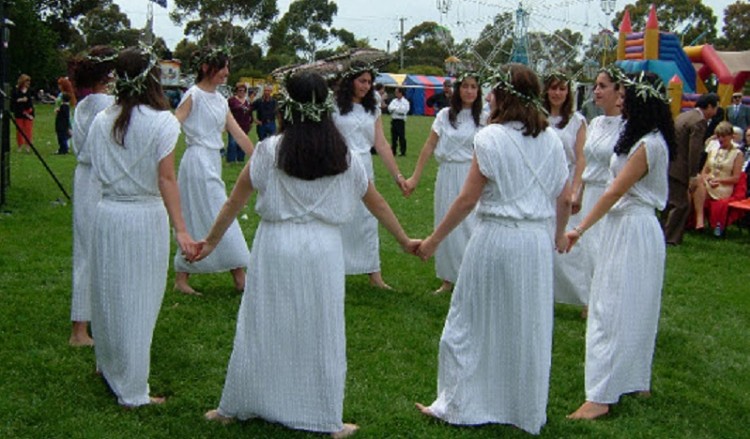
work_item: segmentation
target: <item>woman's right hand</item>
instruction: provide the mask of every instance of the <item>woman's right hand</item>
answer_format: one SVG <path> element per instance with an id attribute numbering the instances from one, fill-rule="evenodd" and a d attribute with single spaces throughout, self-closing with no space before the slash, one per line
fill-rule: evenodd
<path id="1" fill-rule="evenodd" d="M 216 244 L 212 244 L 204 239 L 197 243 L 199 247 L 197 253 L 191 262 L 196 262 L 204 259 L 212 253 L 216 246 Z"/>
<path id="2" fill-rule="evenodd" d="M 439 243 L 435 242 L 435 241 L 431 235 L 424 239 L 416 250 L 415 254 L 425 261 L 433 256 Z"/>

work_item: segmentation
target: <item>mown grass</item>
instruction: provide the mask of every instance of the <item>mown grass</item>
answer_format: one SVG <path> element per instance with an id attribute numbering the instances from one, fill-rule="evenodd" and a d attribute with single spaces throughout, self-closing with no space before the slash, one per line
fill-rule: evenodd
<path id="1" fill-rule="evenodd" d="M 203 421 L 202 414 L 217 405 L 233 340 L 236 312 L 240 301 L 228 274 L 195 276 L 192 285 L 205 293 L 198 298 L 167 291 L 152 345 L 151 392 L 168 396 L 167 405 L 127 411 L 119 407 L 95 371 L 93 350 L 68 347 L 71 274 L 71 203 L 61 204 L 62 194 L 34 156 L 12 152 L 11 185 L 0 219 L 0 434 L 1 438 L 197 438 L 208 437 L 293 438 L 320 437 L 259 421 L 222 426 Z M 597 422 L 574 422 L 564 419 L 583 399 L 584 324 L 575 307 L 558 305 L 555 310 L 555 328 L 548 421 L 540 437 L 631 438 L 745 438 L 750 420 L 750 275 L 749 234 L 732 227 L 726 240 L 689 234 L 681 247 L 669 248 L 651 399 L 624 397 L 608 418 Z M 390 293 L 369 287 L 366 276 L 348 277 L 346 301 L 348 357 L 345 421 L 361 424 L 361 438 L 463 438 L 526 437 L 526 433 L 508 426 L 457 428 L 423 418 L 413 407 L 414 401 L 431 402 L 436 392 L 437 345 L 451 297 L 427 294 L 439 285 L 431 265 L 401 253 L 393 239 L 382 230 L 383 277 L 396 289 Z M 422 184 L 410 199 L 402 199 L 378 159 L 374 160 L 380 188 L 409 233 L 420 238 L 432 229 L 432 193 L 435 170 L 434 162 L 426 169 Z M 56 156 L 51 107 L 39 107 L 35 138 L 37 147 L 69 191 L 75 162 L 74 156 Z M 413 116 L 407 123 L 409 156 L 397 159 L 402 172 L 408 177 L 433 119 Z M 248 242 L 252 240 L 257 218 L 250 205 L 241 224 Z M 230 186 L 241 167 L 225 166 L 224 176 Z"/>

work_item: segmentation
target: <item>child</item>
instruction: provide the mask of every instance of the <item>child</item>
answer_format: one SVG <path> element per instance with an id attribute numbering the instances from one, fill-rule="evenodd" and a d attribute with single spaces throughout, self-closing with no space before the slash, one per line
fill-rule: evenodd
<path id="1" fill-rule="evenodd" d="M 56 131 L 59 148 L 56 154 L 63 155 L 68 154 L 68 142 L 72 135 L 72 129 L 70 119 L 70 102 L 71 98 L 69 93 L 62 93 L 62 103 L 57 111 L 55 119 L 55 131 Z"/>

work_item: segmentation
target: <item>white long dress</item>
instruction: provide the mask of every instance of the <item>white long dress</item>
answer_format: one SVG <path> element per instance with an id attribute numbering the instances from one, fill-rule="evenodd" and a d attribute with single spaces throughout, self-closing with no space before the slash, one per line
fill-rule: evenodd
<path id="1" fill-rule="evenodd" d="M 225 183 L 222 179 L 222 163 L 220 151 L 224 146 L 222 135 L 224 131 L 229 110 L 227 100 L 217 92 L 207 92 L 194 85 L 183 95 L 183 101 L 191 96 L 192 104 L 190 113 L 181 126 L 185 135 L 187 148 L 180 162 L 178 173 L 178 185 L 180 189 L 181 206 L 188 233 L 197 239 L 206 235 L 227 198 Z M 181 255 L 176 254 L 174 258 L 175 272 L 194 273 L 205 273 L 222 272 L 245 266 L 249 257 L 247 244 L 236 219 L 231 225 L 211 255 L 199 262 L 187 263 Z"/>
<path id="2" fill-rule="evenodd" d="M 342 226 L 342 235 L 347 275 L 367 274 L 381 271 L 380 266 L 378 221 L 366 208 L 361 202 L 352 219 Z M 380 110 L 376 109 L 374 113 L 366 111 L 360 103 L 353 103 L 352 111 L 343 116 L 337 108 L 333 114 L 333 120 L 344 139 L 352 156 L 356 155 L 364 166 L 370 181 L 375 183 L 375 178 L 370 150 L 375 143 L 375 125 L 380 115 Z"/>
<path id="3" fill-rule="evenodd" d="M 468 174 L 473 156 L 473 139 L 480 127 L 475 124 L 470 109 L 463 109 L 457 115 L 455 128 L 449 123 L 449 108 L 445 108 L 439 111 L 432 126 L 432 131 L 439 136 L 434 155 L 439 164 L 434 193 L 434 226 L 437 227 L 460 192 Z M 442 241 L 435 254 L 435 265 L 437 277 L 443 280 L 447 280 L 455 284 L 465 249 L 476 223 L 476 216 L 473 211 Z"/>
<path id="4" fill-rule="evenodd" d="M 625 120 L 619 116 L 599 116 L 593 119 L 588 126 L 584 152 L 586 164 L 582 177 L 584 188 L 580 211 L 570 217 L 568 224 L 572 227 L 580 223 L 590 211 L 604 192 L 609 180 L 609 163 L 616 143 L 624 126 Z M 598 260 L 598 251 L 601 238 L 601 221 L 587 230 L 586 235 L 569 253 L 561 255 L 555 254 L 555 298 L 557 302 L 579 305 L 588 305 L 592 277 Z"/>
<path id="5" fill-rule="evenodd" d="M 92 229 L 92 328 L 96 337 L 95 348 L 97 367 L 122 405 L 135 406 L 149 404 L 149 387 L 150 349 L 154 329 L 164 293 L 169 265 L 170 235 L 168 217 L 158 186 L 158 163 L 174 149 L 179 133 L 179 123 L 170 112 L 139 106 L 133 109 L 129 126 L 124 142 L 124 147 L 115 143 L 112 136 L 112 127 L 120 110 L 120 106 L 113 106 L 98 115 L 91 128 L 88 145 L 97 145 L 92 151 L 94 173 L 102 184 L 102 198 L 97 207 Z"/>
<path id="6" fill-rule="evenodd" d="M 481 173 L 488 179 L 477 206 L 478 221 L 466 249 L 439 346 L 438 397 L 429 408 L 436 416 L 450 423 L 468 425 L 490 423 L 512 424 L 536 435 L 546 421 L 553 320 L 553 241 L 548 224 L 555 215 L 555 201 L 565 184 L 568 175 L 562 144 L 550 128 L 535 138 L 521 136 L 521 123 L 513 122 L 504 125 L 492 124 L 478 132 L 475 137 L 475 152 Z"/>
<path id="7" fill-rule="evenodd" d="M 343 429 L 342 417 L 346 366 L 344 307 L 345 280 L 341 225 L 351 219 L 367 189 L 368 179 L 364 168 L 356 157 L 352 157 L 349 170 L 337 175 L 306 181 L 289 176 L 275 166 L 276 147 L 281 136 L 274 136 L 258 144 L 251 159 L 250 172 L 252 184 L 257 191 L 256 211 L 262 217 L 254 239 L 248 267 L 248 280 L 239 311 L 234 346 L 219 407 L 220 415 L 243 419 L 258 417 L 293 428 L 319 432 L 334 432 Z"/>
<path id="8" fill-rule="evenodd" d="M 73 133 L 73 150 L 78 162 L 74 173 L 73 192 L 73 262 L 71 316 L 71 321 L 91 321 L 91 289 L 90 266 L 91 236 L 90 229 L 97 204 L 101 198 L 101 186 L 99 180 L 92 174 L 91 161 L 91 151 L 87 144 L 87 138 L 91 124 L 98 113 L 114 103 L 114 98 L 108 95 L 96 93 L 89 95 L 79 102 L 74 114 Z"/>
<path id="9" fill-rule="evenodd" d="M 586 400 L 606 404 L 616 403 L 622 394 L 650 390 L 651 368 L 660 310 L 661 294 L 664 276 L 665 248 L 663 232 L 654 212 L 666 206 L 668 189 L 668 149 L 661 134 L 651 133 L 640 139 L 627 156 L 613 155 L 610 168 L 613 179 L 621 171 L 630 156 L 645 145 L 648 167 L 648 171 L 613 207 L 603 221 L 601 234 L 607 238 L 607 245 L 601 247 L 592 283 L 586 334 L 586 357 L 585 376 Z"/>

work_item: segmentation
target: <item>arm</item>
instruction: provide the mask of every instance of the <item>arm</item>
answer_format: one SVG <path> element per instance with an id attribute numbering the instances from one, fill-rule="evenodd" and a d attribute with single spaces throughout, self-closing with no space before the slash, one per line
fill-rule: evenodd
<path id="1" fill-rule="evenodd" d="M 439 137 L 435 131 L 430 130 L 430 134 L 427 139 L 420 153 L 412 175 L 407 181 L 408 194 L 411 194 L 416 188 L 421 178 L 422 173 L 425 166 L 430 157 L 432 156 L 436 148 Z"/>
<path id="2" fill-rule="evenodd" d="M 174 152 L 172 152 L 159 162 L 158 169 L 158 183 L 160 192 L 168 214 L 174 228 L 177 242 L 184 257 L 189 260 L 194 257 L 197 251 L 196 244 L 187 232 L 186 227 L 181 210 L 179 190 L 177 185 L 174 168 Z"/>
<path id="3" fill-rule="evenodd" d="M 627 162 L 621 171 L 597 202 L 587 216 L 574 228 L 566 233 L 569 242 L 567 252 L 572 248 L 584 232 L 602 218 L 621 197 L 641 178 L 648 172 L 648 166 L 645 145 L 642 145 Z"/>
<path id="4" fill-rule="evenodd" d="M 731 185 L 733 186 L 739 182 L 740 176 L 742 172 L 742 166 L 745 159 L 741 153 L 736 156 L 733 165 L 732 173 L 730 177 L 722 178 L 709 179 L 709 183 L 713 187 L 720 185 Z"/>
<path id="5" fill-rule="evenodd" d="M 206 237 L 199 243 L 203 245 L 200 250 L 200 254 L 196 256 L 194 260 L 198 261 L 203 259 L 211 253 L 241 210 L 247 203 L 254 189 L 249 174 L 250 161 L 249 160 L 241 172 L 229 197 L 222 207 Z"/>
<path id="6" fill-rule="evenodd" d="M 235 119 L 231 112 L 227 112 L 226 128 L 230 135 L 234 138 L 237 143 L 248 156 L 252 155 L 253 149 L 253 144 L 247 135 L 238 124 Z"/>
<path id="7" fill-rule="evenodd" d="M 568 248 L 568 241 L 565 232 L 565 228 L 568 222 L 571 212 L 571 208 L 572 204 L 571 199 L 571 185 L 566 181 L 563 189 L 556 199 L 556 217 L 555 240 L 556 248 L 559 253 L 563 253 Z"/>
<path id="8" fill-rule="evenodd" d="M 585 123 L 582 123 L 577 133 L 574 147 L 576 158 L 571 190 L 572 213 L 577 213 L 581 207 L 583 187 L 582 175 L 584 171 L 586 163 L 585 159 L 584 148 L 586 137 L 586 127 Z"/>
<path id="9" fill-rule="evenodd" d="M 451 206 L 443 219 L 431 235 L 422 242 L 418 250 L 418 255 L 424 260 L 432 256 L 440 243 L 472 210 L 480 198 L 483 189 L 487 182 L 487 178 L 481 172 L 475 155 L 472 161 L 471 167 L 468 175 L 459 195 Z"/>
<path id="10" fill-rule="evenodd" d="M 405 252 L 414 253 L 419 243 L 418 241 L 412 240 L 407 236 L 388 203 L 376 189 L 373 184 L 369 181 L 367 190 L 362 200 L 367 208 L 389 232 L 397 241 Z"/>
<path id="11" fill-rule="evenodd" d="M 406 180 L 400 172 L 390 146 L 387 142 L 383 131 L 382 118 L 379 116 L 375 123 L 375 148 L 382 160 L 388 171 L 405 196 L 407 195 L 407 191 Z"/>
<path id="12" fill-rule="evenodd" d="M 188 96 L 177 108 L 174 114 L 178 121 L 182 124 L 190 114 L 192 107 L 192 96 Z"/>

